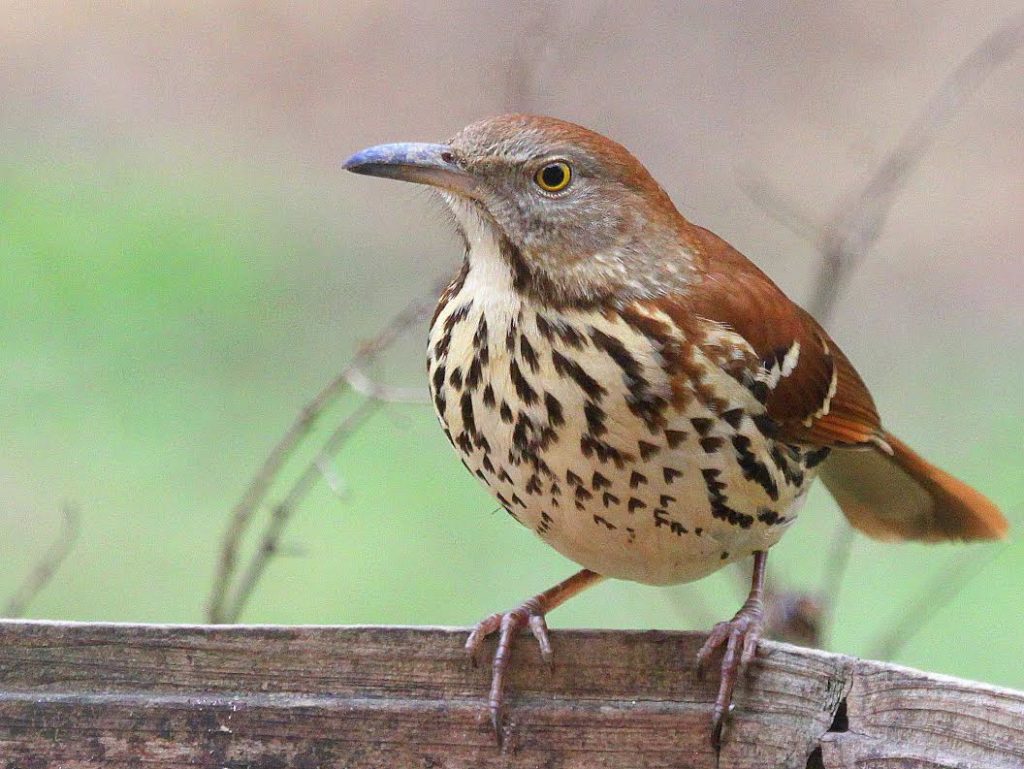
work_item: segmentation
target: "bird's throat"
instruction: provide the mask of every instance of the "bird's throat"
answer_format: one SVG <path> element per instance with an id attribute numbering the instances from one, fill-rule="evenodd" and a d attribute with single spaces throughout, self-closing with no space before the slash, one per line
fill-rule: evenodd
<path id="1" fill-rule="evenodd" d="M 501 315 L 518 312 L 521 299 L 517 290 L 516 274 L 503 242 L 506 238 L 470 202 L 464 202 L 460 207 L 452 206 L 466 244 L 467 275 L 465 287 L 470 296 L 477 297 L 481 307 L 487 307 Z"/>

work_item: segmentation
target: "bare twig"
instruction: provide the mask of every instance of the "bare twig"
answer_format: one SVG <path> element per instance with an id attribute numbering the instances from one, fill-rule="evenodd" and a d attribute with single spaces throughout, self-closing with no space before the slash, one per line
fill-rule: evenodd
<path id="1" fill-rule="evenodd" d="M 952 600 L 976 577 L 1004 551 L 1005 547 L 990 553 L 982 559 L 975 552 L 964 552 L 938 571 L 912 603 L 902 609 L 899 615 L 890 625 L 887 634 L 875 644 L 871 656 L 884 660 L 891 660 L 942 607 Z"/>
<path id="2" fill-rule="evenodd" d="M 558 3 L 547 2 L 524 5 L 525 18 L 512 39 L 508 58 L 503 69 L 504 81 L 504 109 L 514 112 L 545 111 L 539 108 L 543 93 L 541 73 L 549 59 L 553 59 L 563 77 L 571 64 L 582 59 L 587 49 L 599 44 L 605 38 L 596 34 L 596 30 L 605 19 L 608 9 L 608 3 L 588 7 L 589 14 L 581 20 L 574 19 L 571 24 L 560 24 L 559 12 L 562 6 Z M 557 56 L 566 51 L 572 56 Z"/>
<path id="3" fill-rule="evenodd" d="M 823 609 L 821 617 L 822 625 L 820 636 L 826 638 L 834 618 L 834 608 L 852 554 L 856 532 L 844 519 L 838 522 L 830 545 L 822 579 L 822 587 L 820 593 Z"/>
<path id="4" fill-rule="evenodd" d="M 816 243 L 821 239 L 822 225 L 807 213 L 799 209 L 796 203 L 782 194 L 765 180 L 742 168 L 737 175 L 737 184 L 751 201 L 772 219 L 803 239 L 811 243 Z"/>
<path id="5" fill-rule="evenodd" d="M 894 203 L 938 134 L 963 107 L 990 74 L 1024 46 L 1024 14 L 1018 14 L 985 39 L 948 75 L 863 188 L 845 197 L 827 225 L 816 232 L 811 218 L 764 183 L 741 176 L 741 187 L 769 215 L 800 236 L 816 242 L 822 256 L 821 266 L 808 308 L 820 322 L 827 323 L 852 275 L 879 239 Z M 831 606 L 845 573 L 853 540 L 853 531 L 845 521 L 840 521 L 827 563 L 822 598 L 793 591 L 774 591 L 771 598 L 787 606 L 811 599 L 823 607 Z M 901 632 L 891 634 L 882 649 L 891 654 L 908 638 L 907 627 L 918 627 L 936 607 L 923 597 L 905 614 Z M 826 607 L 818 613 L 821 624 L 815 635 L 823 640 L 832 614 Z M 793 613 L 780 610 L 774 613 L 783 621 Z M 976 572 L 972 571 L 958 583 L 960 589 Z M 944 601 L 956 594 L 944 585 Z M 785 637 L 786 628 L 774 632 L 775 637 Z"/>
<path id="6" fill-rule="evenodd" d="M 305 405 L 297 418 L 273 448 L 233 509 L 228 527 L 223 537 L 218 567 L 207 606 L 207 619 L 213 623 L 225 622 L 232 612 L 236 617 L 252 587 L 234 591 L 230 612 L 227 607 L 227 598 L 235 571 L 240 543 L 254 515 L 263 503 L 284 466 L 324 412 L 352 387 L 351 379 L 359 380 L 359 375 L 367 365 L 397 340 L 401 334 L 427 315 L 431 310 L 440 291 L 440 285 L 429 296 L 418 298 L 388 321 L 376 336 L 361 346 L 352 361 L 311 400 Z M 254 556 L 260 560 L 258 568 L 248 567 L 246 575 L 261 574 L 268 552 Z M 268 531 L 279 533 L 284 521 L 276 525 L 278 505 Z M 378 408 L 386 399 L 375 393 L 367 402 Z M 265 548 L 268 534 L 261 539 Z"/>
<path id="7" fill-rule="evenodd" d="M 277 554 L 283 530 L 298 506 L 305 498 L 321 474 L 320 464 L 334 456 L 348 438 L 371 416 L 383 407 L 384 401 L 368 398 L 361 402 L 355 410 L 344 419 L 327 440 L 316 459 L 308 465 L 280 502 L 274 506 L 270 520 L 262 535 L 252 558 L 238 581 L 238 585 L 224 605 L 221 622 L 233 623 L 237 621 L 266 568 L 271 557 Z"/>
<path id="8" fill-rule="evenodd" d="M 350 490 L 345 480 L 337 471 L 333 464 L 332 458 L 324 460 L 317 460 L 316 465 L 318 469 L 331 491 L 338 499 L 343 501 L 348 498 Z"/>
<path id="9" fill-rule="evenodd" d="M 809 309 L 823 324 L 829 318 L 853 273 L 879 238 L 898 194 L 903 189 L 941 129 L 958 113 L 991 73 L 1024 46 L 1024 14 L 1018 14 L 979 44 L 943 82 L 864 188 L 838 208 L 820 242 L 823 260 Z M 834 549 L 829 584 L 838 585 L 844 576 L 853 539 L 848 523 L 840 521 L 836 536 L 843 545 Z M 919 602 L 903 616 L 909 622 L 923 622 L 923 604 Z M 893 643 L 902 643 L 907 636 L 893 636 Z"/>
<path id="10" fill-rule="evenodd" d="M 826 609 L 824 601 L 812 593 L 799 591 L 786 590 L 777 592 L 766 592 L 765 634 L 767 638 L 810 647 L 820 647 L 824 640 L 821 634 L 825 624 L 823 619 Z"/>
<path id="11" fill-rule="evenodd" d="M 846 566 L 851 555 L 855 531 L 841 520 L 833 536 L 824 565 L 824 572 L 819 589 L 812 591 L 793 590 L 781 587 L 776 579 L 769 579 L 766 584 L 766 635 L 772 639 L 811 646 L 820 647 L 826 645 L 833 618 L 833 614 Z"/>
<path id="12" fill-rule="evenodd" d="M 393 403 L 428 405 L 430 400 L 424 388 L 396 387 L 379 383 L 372 379 L 361 369 L 357 367 L 350 367 L 346 376 L 346 381 L 352 390 L 366 397 L 381 401 Z"/>
<path id="13" fill-rule="evenodd" d="M 3 617 L 11 618 L 22 617 L 32 601 L 51 581 L 76 544 L 80 533 L 80 516 L 77 507 L 69 502 L 62 507 L 62 525 L 57 537 L 47 550 L 27 575 L 6 604 Z"/>
<path id="14" fill-rule="evenodd" d="M 1011 19 L 977 46 L 943 82 L 862 190 L 844 199 L 825 229 L 820 244 L 823 260 L 809 309 L 823 324 L 830 316 L 851 275 L 880 237 L 896 197 L 904 187 L 938 134 L 993 72 L 1024 46 L 1024 13 Z"/>
<path id="15" fill-rule="evenodd" d="M 552 10 L 547 3 L 538 3 L 527 6 L 529 15 L 513 38 L 508 61 L 505 70 L 505 109 L 509 111 L 528 111 L 537 89 L 537 75 L 545 48 L 551 41 L 545 33 L 545 24 Z"/>

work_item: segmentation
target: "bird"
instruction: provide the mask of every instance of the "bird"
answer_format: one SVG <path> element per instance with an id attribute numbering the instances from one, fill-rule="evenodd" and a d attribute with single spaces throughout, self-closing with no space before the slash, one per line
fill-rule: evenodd
<path id="1" fill-rule="evenodd" d="M 443 144 L 394 142 L 363 149 L 343 163 L 350 172 L 428 185 L 442 197 L 465 247 L 461 268 L 439 298 L 428 332 L 427 371 L 430 394 L 441 428 L 465 467 L 490 491 L 508 515 L 583 569 L 513 609 L 491 614 L 472 629 L 465 646 L 475 663 L 485 637 L 498 633 L 487 706 L 496 738 L 502 740 L 506 677 L 513 639 L 528 627 L 547 661 L 553 655 L 545 616 L 563 602 L 607 578 L 669 586 L 697 580 L 733 563 L 753 559 L 750 595 L 731 619 L 715 624 L 697 657 L 701 670 L 721 651 L 719 687 L 710 716 L 710 740 L 720 747 L 736 684 L 755 657 L 764 626 L 766 554 L 795 522 L 815 478 L 819 475 L 852 526 L 874 539 L 893 541 L 990 540 L 1006 536 L 1008 522 L 987 497 L 933 465 L 884 428 L 869 389 L 832 337 L 748 258 L 712 232 L 688 221 L 642 163 L 617 142 L 582 126 L 551 117 L 511 113 L 474 122 Z"/>

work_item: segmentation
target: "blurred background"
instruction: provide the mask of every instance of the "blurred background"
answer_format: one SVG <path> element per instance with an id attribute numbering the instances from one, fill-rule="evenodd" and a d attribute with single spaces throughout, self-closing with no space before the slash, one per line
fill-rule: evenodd
<path id="1" fill-rule="evenodd" d="M 1020 9 L 1019 0 L 959 2 L 571 4 L 333 2 L 4 3 L 0 18 L 0 607 L 61 536 L 63 506 L 74 503 L 80 524 L 69 556 L 25 611 L 36 618 L 201 622 L 230 510 L 271 447 L 304 405 L 393 314 L 457 266 L 460 250 L 434 200 L 424 190 L 343 174 L 339 161 L 365 145 L 394 140 L 442 140 L 477 118 L 514 109 L 558 115 L 606 133 L 633 150 L 668 190 L 685 216 L 723 235 L 770 273 L 794 299 L 806 302 L 821 261 L 812 232 L 861 188 L 956 65 Z M 992 73 L 940 131 L 896 200 L 879 241 L 855 272 L 828 326 L 868 381 L 889 427 L 924 454 L 989 494 L 1018 526 L 1011 543 L 970 548 L 879 545 L 857 537 L 844 578 L 828 600 L 836 617 L 829 648 L 870 656 L 906 616 L 914 630 L 892 652 L 897 662 L 1022 688 L 1020 578 L 1023 573 L 1024 317 L 1024 57 L 1017 55 Z M 240 617 L 245 622 L 470 624 L 561 580 L 576 568 L 508 518 L 454 458 L 427 405 L 388 405 L 357 432 L 334 461 L 332 483 L 319 482 L 288 523 L 279 550 Z M 601 585 L 553 614 L 551 626 L 703 628 L 734 613 L 745 587 L 728 571 L 694 584 L 664 590 L 623 583 Z M 819 592 L 835 569 L 836 507 L 818 488 L 800 521 L 773 552 L 774 576 L 782 587 Z M 376 363 L 371 375 L 395 386 L 424 388 L 421 323 Z M 332 409 L 280 480 L 281 492 L 358 399 L 351 395 Z"/>

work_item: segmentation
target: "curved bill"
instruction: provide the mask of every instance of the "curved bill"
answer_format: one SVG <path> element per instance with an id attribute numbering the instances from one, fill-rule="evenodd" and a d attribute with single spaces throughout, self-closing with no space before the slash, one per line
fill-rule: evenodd
<path id="1" fill-rule="evenodd" d="M 448 145 L 423 143 L 394 143 L 370 147 L 354 154 L 344 162 L 343 168 L 356 173 L 425 184 L 444 189 L 457 194 L 473 197 L 477 186 L 476 178 L 461 168 L 454 162 L 451 149 Z"/>

